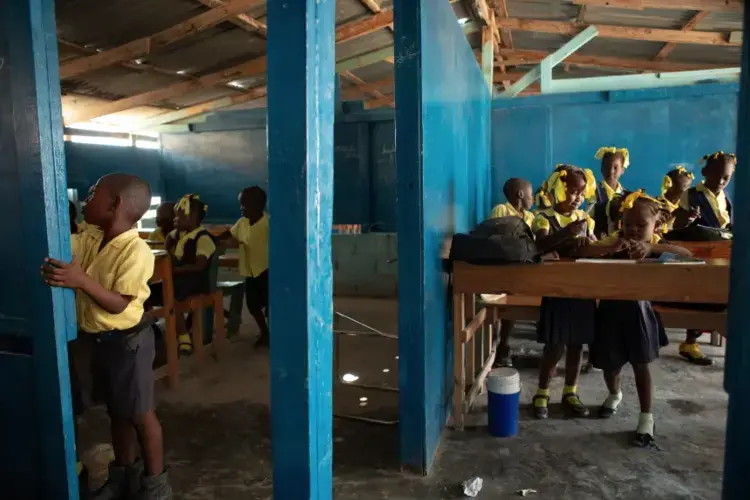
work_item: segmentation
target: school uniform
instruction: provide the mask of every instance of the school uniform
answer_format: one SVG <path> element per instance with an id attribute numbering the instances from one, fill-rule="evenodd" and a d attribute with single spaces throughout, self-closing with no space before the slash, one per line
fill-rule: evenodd
<path id="1" fill-rule="evenodd" d="M 616 196 L 624 193 L 624 189 L 620 183 L 613 189 L 610 185 L 603 181 L 597 185 L 596 192 L 596 200 L 590 212 L 595 222 L 595 234 L 598 236 L 609 234 L 611 230 L 609 218 L 607 214 L 607 207 L 609 202 Z"/>
<path id="2" fill-rule="evenodd" d="M 667 199 L 665 195 L 660 195 L 657 199 L 669 213 L 672 216 L 668 222 L 667 227 L 668 231 L 672 231 L 675 222 L 674 213 L 680 206 L 680 202 L 674 203 Z"/>
<path id="3" fill-rule="evenodd" d="M 521 218 L 530 228 L 532 228 L 535 216 L 531 211 L 527 210 L 524 211 L 523 215 L 518 212 L 518 210 L 509 203 L 496 205 L 492 210 L 489 218 L 499 218 L 512 216 Z"/>
<path id="4" fill-rule="evenodd" d="M 724 191 L 716 195 L 702 183 L 687 190 L 683 195 L 680 201 L 680 208 L 690 211 L 692 207 L 698 207 L 700 210 L 700 216 L 696 221 L 697 224 L 713 228 L 726 228 L 732 225 L 733 217 L 733 207 L 731 201 Z"/>
<path id="5" fill-rule="evenodd" d="M 192 265 L 196 263 L 198 257 L 203 256 L 209 261 L 209 265 L 205 266 L 203 270 L 174 276 L 174 291 L 175 299 L 179 301 L 184 300 L 191 296 L 208 293 L 211 289 L 210 276 L 210 262 L 216 250 L 216 246 L 213 237 L 202 225 L 189 232 L 174 230 L 169 235 L 177 242 L 172 252 L 174 268 L 178 268 L 185 265 Z"/>
<path id="6" fill-rule="evenodd" d="M 659 357 L 659 349 L 669 344 L 664 327 L 658 314 L 654 310 L 650 301 L 616 300 L 600 300 L 597 310 L 595 339 L 590 348 L 590 360 L 594 367 L 609 371 L 617 371 L 629 362 L 631 365 L 646 364 Z M 616 233 L 602 240 L 597 244 L 608 245 L 613 244 L 620 238 L 620 234 Z M 658 243 L 661 239 L 655 234 L 651 243 Z"/>
<path id="7" fill-rule="evenodd" d="M 87 231 L 71 236 L 73 254 L 86 274 L 106 288 L 132 298 L 125 310 L 118 314 L 109 313 L 103 309 L 90 297 L 82 291 L 76 291 L 76 309 L 81 342 L 79 354 L 86 352 L 88 360 L 87 367 L 79 363 L 74 368 L 77 375 L 90 374 L 82 384 L 93 392 L 91 400 L 105 402 L 110 416 L 114 418 L 131 419 L 154 408 L 154 379 L 152 366 L 155 354 L 154 340 L 151 328 L 154 319 L 144 315 L 144 304 L 150 293 L 148 282 L 154 271 L 154 257 L 148 246 L 140 237 L 136 229 L 130 229 L 111 240 L 102 247 L 102 231 Z"/>
<path id="8" fill-rule="evenodd" d="M 594 340 L 595 331 L 596 301 L 592 299 L 558 298 L 554 297 L 543 297 L 540 310 L 540 319 L 537 324 L 537 341 L 544 344 L 568 345 L 587 344 Z M 580 220 L 587 220 L 588 234 L 592 234 L 594 223 L 592 218 L 582 210 L 577 210 L 566 216 L 557 212 L 550 208 L 539 212 L 534 221 L 534 233 L 544 229 L 550 234 L 554 234 L 573 222 Z"/>
<path id="9" fill-rule="evenodd" d="M 246 217 L 240 218 L 230 231 L 232 235 L 239 244 L 239 271 L 241 276 L 245 277 L 245 293 L 247 306 L 250 311 L 261 309 L 267 309 L 269 304 L 269 284 L 268 257 L 269 235 L 269 216 L 265 212 L 262 217 L 252 225 Z"/>

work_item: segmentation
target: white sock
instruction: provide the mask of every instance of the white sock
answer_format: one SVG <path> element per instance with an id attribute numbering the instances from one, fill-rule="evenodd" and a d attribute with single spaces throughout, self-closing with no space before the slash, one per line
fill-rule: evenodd
<path id="1" fill-rule="evenodd" d="M 611 410 L 616 410 L 623 398 L 622 391 L 618 391 L 618 393 L 609 395 L 603 404 L 603 408 L 604 407 Z"/>
<path id="2" fill-rule="evenodd" d="M 653 437 L 654 435 L 654 418 L 652 413 L 645 413 L 641 412 L 639 416 L 639 423 L 636 432 L 638 434 L 647 434 Z"/>

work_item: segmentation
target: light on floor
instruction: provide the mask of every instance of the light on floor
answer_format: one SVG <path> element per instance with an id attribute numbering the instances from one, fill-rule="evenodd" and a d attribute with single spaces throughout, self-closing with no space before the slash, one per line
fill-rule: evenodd
<path id="1" fill-rule="evenodd" d="M 369 404 L 366 402 L 360 402 L 359 406 L 361 407 L 365 407 Z"/>
<path id="2" fill-rule="evenodd" d="M 367 402 L 368 400 L 368 398 L 366 397 L 360 397 L 359 400 L 361 402 Z"/>
<path id="3" fill-rule="evenodd" d="M 342 381 L 348 383 L 356 382 L 359 378 L 360 377 L 356 375 L 351 373 L 347 373 L 342 376 Z"/>
<path id="4" fill-rule="evenodd" d="M 383 373 L 389 373 L 390 371 L 390 369 L 386 368 L 384 370 L 383 368 Z"/>

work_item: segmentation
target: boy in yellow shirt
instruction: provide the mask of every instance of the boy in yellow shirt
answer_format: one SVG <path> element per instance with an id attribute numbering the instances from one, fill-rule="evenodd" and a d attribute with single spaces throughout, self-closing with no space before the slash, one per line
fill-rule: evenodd
<path id="1" fill-rule="evenodd" d="M 155 221 L 157 228 L 149 234 L 148 240 L 154 242 L 164 243 L 167 236 L 175 229 L 174 224 L 175 215 L 174 210 L 175 206 L 175 202 L 163 202 L 157 209 Z"/>
<path id="2" fill-rule="evenodd" d="M 265 191 L 257 185 L 243 190 L 239 196 L 239 200 L 242 216 L 230 230 L 221 235 L 218 239 L 234 238 L 239 244 L 240 257 L 239 262 L 239 272 L 245 279 L 245 295 L 248 309 L 258 325 L 261 335 L 256 343 L 258 347 L 268 346 L 270 341 L 269 330 L 267 320 L 269 304 L 268 257 L 269 231 L 269 217 L 265 210 L 267 199 Z"/>
<path id="3" fill-rule="evenodd" d="M 489 218 L 496 218 L 512 216 L 521 217 L 530 229 L 534 220 L 534 215 L 531 211 L 534 201 L 531 183 L 521 178 L 512 178 L 507 180 L 503 187 L 503 192 L 507 200 L 507 203 L 497 205 L 493 209 Z"/>
<path id="4" fill-rule="evenodd" d="M 148 281 L 153 274 L 154 256 L 133 226 L 149 208 L 151 193 L 149 184 L 135 175 L 113 174 L 101 178 L 90 194 L 83 211 L 86 223 L 99 227 L 102 231 L 86 231 L 71 236 L 74 258 L 70 264 L 50 258 L 45 259 L 42 269 L 43 279 L 51 286 L 76 289 L 77 318 L 81 339 L 92 344 L 91 380 L 94 384 L 93 392 L 105 402 L 111 421 L 111 435 L 115 456 L 107 483 L 92 496 L 93 500 L 139 498 L 153 500 L 172 499 L 172 494 L 163 462 L 162 429 L 155 413 L 153 363 L 155 351 L 151 317 L 144 315 L 144 303 L 149 295 Z M 138 444 L 141 448 L 142 464 L 137 459 Z"/>

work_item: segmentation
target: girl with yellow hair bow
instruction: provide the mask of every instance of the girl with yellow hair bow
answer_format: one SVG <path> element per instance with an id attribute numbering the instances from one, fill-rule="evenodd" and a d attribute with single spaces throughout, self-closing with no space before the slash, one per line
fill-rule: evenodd
<path id="1" fill-rule="evenodd" d="M 572 417 L 585 417 L 589 415 L 589 411 L 579 398 L 577 392 L 577 384 L 581 365 L 583 345 L 592 342 L 594 337 L 596 300 L 544 297 L 541 304 L 540 319 L 537 325 L 537 340 L 545 345 L 539 376 L 539 388 L 533 399 L 533 410 L 536 418 L 544 419 L 549 416 L 548 405 L 550 398 L 550 382 L 557 364 L 567 351 L 565 385 L 562 395 L 562 405 L 566 414 Z M 563 256 L 591 256 L 586 252 L 591 249 L 598 252 L 602 250 L 588 245 L 593 229 L 593 221 L 586 212 L 580 209 L 587 195 L 592 195 L 596 185 L 591 173 L 570 165 L 558 165 L 546 183 L 545 188 L 552 206 L 539 211 L 535 219 L 533 229 L 538 241 L 545 240 L 545 245 L 550 245 L 553 240 L 559 244 L 553 247 Z"/>
<path id="2" fill-rule="evenodd" d="M 642 301 L 600 300 L 597 310 L 597 327 L 594 341 L 590 346 L 590 357 L 594 366 L 603 370 L 604 378 L 609 394 L 599 409 L 599 418 L 609 418 L 615 415 L 622 400 L 620 373 L 623 366 L 629 363 L 633 368 L 640 405 L 640 413 L 636 430 L 634 444 L 643 447 L 655 446 L 651 377 L 649 364 L 659 357 L 659 348 L 669 344 L 664 329 L 650 302 Z M 664 208 L 660 202 L 641 191 L 636 191 L 624 197 L 620 205 L 622 216 L 622 229 L 596 244 L 616 250 L 610 254 L 616 257 L 621 253 L 627 258 L 638 259 L 669 252 L 689 257 L 690 252 L 680 247 L 661 243 L 655 229 L 661 224 Z"/>
<path id="3" fill-rule="evenodd" d="M 686 170 L 684 166 L 680 165 L 671 170 L 664 176 L 661 187 L 661 194 L 658 199 L 672 215 L 667 223 L 669 231 L 673 228 L 674 222 L 674 217 L 673 213 L 678 209 L 680 200 L 684 194 L 690 188 L 694 178 L 694 174 Z M 699 215 L 699 211 L 695 209 L 691 211 L 690 218 L 691 224 Z"/>
<path id="4" fill-rule="evenodd" d="M 630 163 L 628 149 L 624 148 L 610 147 L 601 147 L 596 151 L 595 158 L 601 160 L 601 171 L 603 179 L 597 189 L 596 203 L 605 203 L 612 199 L 614 195 L 622 193 L 624 189 L 620 183 L 620 179 L 624 172 L 628 167 Z"/>
<path id="5" fill-rule="evenodd" d="M 174 295 L 176 301 L 182 301 L 192 296 L 205 294 L 210 291 L 210 262 L 214 257 L 216 246 L 212 235 L 201 225 L 208 208 L 196 194 L 188 194 L 179 200 L 174 209 L 175 217 L 174 224 L 175 228 L 166 238 L 165 247 L 172 258 Z M 189 326 L 183 314 L 176 314 L 176 320 L 180 351 L 186 354 L 192 353 L 192 340 L 188 331 Z M 161 297 L 161 293 L 153 288 L 152 284 L 152 298 Z M 151 300 L 151 305 L 158 305 Z"/>

